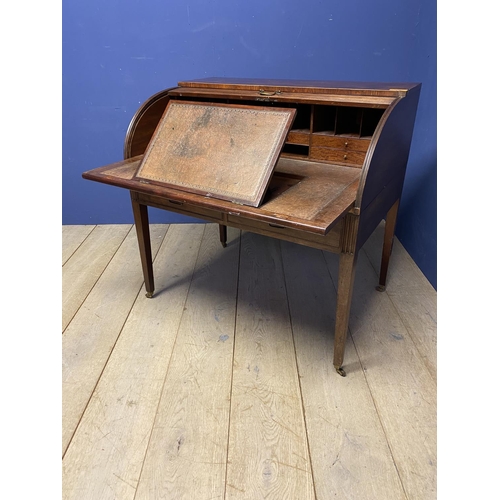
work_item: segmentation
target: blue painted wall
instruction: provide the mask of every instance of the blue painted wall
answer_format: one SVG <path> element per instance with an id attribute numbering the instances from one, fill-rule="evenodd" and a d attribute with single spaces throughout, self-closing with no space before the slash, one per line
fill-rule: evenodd
<path id="1" fill-rule="evenodd" d="M 132 223 L 128 191 L 83 180 L 80 175 L 84 171 L 122 159 L 123 140 L 131 118 L 142 102 L 158 91 L 177 84 L 179 80 L 211 76 L 382 81 L 420 81 L 423 85 L 397 230 L 397 235 L 432 284 L 436 286 L 436 5 L 434 0 L 337 0 L 331 1 L 265 0 L 162 0 L 84 0 L 65 0 L 63 7 L 63 224 Z M 151 209 L 151 222 L 187 221 L 181 216 Z"/>

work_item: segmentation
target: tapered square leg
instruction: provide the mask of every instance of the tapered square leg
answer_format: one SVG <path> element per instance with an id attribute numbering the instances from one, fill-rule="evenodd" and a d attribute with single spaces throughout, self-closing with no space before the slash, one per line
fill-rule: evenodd
<path id="1" fill-rule="evenodd" d="M 386 286 L 386 282 L 390 257 L 392 252 L 393 243 L 395 231 L 397 216 L 399 205 L 399 198 L 390 209 L 387 214 L 386 219 L 385 229 L 381 263 L 379 281 L 379 285 L 375 288 L 379 291 L 384 291 Z"/>
<path id="2" fill-rule="evenodd" d="M 341 250 L 339 258 L 339 267 L 337 293 L 337 304 L 335 326 L 334 349 L 334 366 L 336 370 L 341 376 L 345 376 L 345 372 L 342 367 L 349 320 L 350 310 L 354 283 L 355 269 L 358 252 L 357 240 L 359 224 L 359 216 L 352 214 L 348 214 L 344 219 L 340 242 Z"/>
<path id="3" fill-rule="evenodd" d="M 148 212 L 147 206 L 139 203 L 136 199 L 136 194 L 131 191 L 131 197 L 134 219 L 139 247 L 141 261 L 147 297 L 152 298 L 154 291 L 154 285 L 153 268 L 151 247 Z"/>
<path id="4" fill-rule="evenodd" d="M 220 241 L 223 247 L 225 248 L 227 245 L 227 226 L 219 224 L 219 229 Z"/>
<path id="5" fill-rule="evenodd" d="M 337 294 L 337 302 L 334 343 L 334 366 L 339 375 L 346 376 L 342 366 L 344 358 L 345 346 L 348 327 L 354 282 L 357 253 L 341 253 L 340 256 Z"/>

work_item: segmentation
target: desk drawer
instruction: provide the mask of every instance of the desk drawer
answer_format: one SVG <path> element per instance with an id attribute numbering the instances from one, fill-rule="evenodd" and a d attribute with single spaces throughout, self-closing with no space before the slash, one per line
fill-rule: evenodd
<path id="1" fill-rule="evenodd" d="M 370 140 L 335 136 L 324 134 L 312 134 L 311 139 L 311 146 L 320 146 L 327 147 L 349 151 L 355 151 L 366 152 L 370 144 Z"/>
<path id="2" fill-rule="evenodd" d="M 219 222 L 222 221 L 222 213 L 219 211 L 193 205 L 180 201 L 172 200 L 152 195 L 149 195 L 140 193 L 138 200 L 141 203 L 158 208 L 165 209 L 186 215 Z"/>
<path id="3" fill-rule="evenodd" d="M 340 238 L 342 222 L 337 224 L 324 236 L 299 230 L 281 226 L 277 224 L 270 223 L 248 219 L 238 216 L 232 215 L 228 215 L 227 224 L 246 230 L 285 240 L 332 251 L 340 247 Z"/>
<path id="4" fill-rule="evenodd" d="M 337 162 L 355 165 L 356 166 L 362 166 L 365 158 L 365 153 L 357 151 L 349 151 L 325 147 L 316 147 L 310 147 L 310 159 L 323 160 L 333 162 Z"/>
<path id="5" fill-rule="evenodd" d="M 218 220 L 222 220 L 222 213 L 218 211 L 185 203 L 179 202 L 172 200 L 165 200 L 165 207 L 169 207 L 167 209 L 188 215 L 195 216 L 200 216 L 203 218 L 208 218 Z"/>

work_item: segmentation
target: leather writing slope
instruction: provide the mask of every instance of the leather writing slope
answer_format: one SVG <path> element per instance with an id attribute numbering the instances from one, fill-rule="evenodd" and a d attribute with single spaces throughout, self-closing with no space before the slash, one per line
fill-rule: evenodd
<path id="1" fill-rule="evenodd" d="M 155 183 L 244 205 L 259 206 L 267 189 L 275 165 L 295 115 L 295 109 L 274 108 L 254 106 L 216 104 L 184 101 L 180 102 L 170 102 L 145 153 L 136 175 L 139 180 Z"/>

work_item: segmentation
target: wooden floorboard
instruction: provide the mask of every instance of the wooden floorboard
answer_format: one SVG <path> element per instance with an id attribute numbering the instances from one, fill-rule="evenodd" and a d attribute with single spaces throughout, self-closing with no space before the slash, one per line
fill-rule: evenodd
<path id="1" fill-rule="evenodd" d="M 62 372 L 63 420 L 62 424 L 63 442 L 63 454 L 67 447 L 110 355 L 118 338 L 143 282 L 141 267 L 131 263 L 140 261 L 135 231 L 130 231 L 112 260 L 81 306 L 62 337 L 62 357 L 63 367 Z M 168 228 L 165 224 L 151 227 L 152 250 L 155 254 Z"/>
<path id="2" fill-rule="evenodd" d="M 229 245 L 223 249 L 218 240 L 217 224 L 151 225 L 156 289 L 153 300 L 145 297 L 135 230 L 129 226 L 63 226 L 63 274 L 67 274 L 63 300 L 68 321 L 63 337 L 63 499 L 201 499 L 434 500 L 436 496 L 436 340 L 435 311 L 436 293 L 396 239 L 385 293 L 375 291 L 383 227 L 379 227 L 359 255 L 345 362 L 347 378 L 338 377 L 332 365 L 336 281 L 338 256 L 261 236 L 229 229 Z"/>
<path id="3" fill-rule="evenodd" d="M 326 500 L 337 498 L 348 500 L 369 499 L 406 499 L 372 397 L 351 339 L 348 337 L 344 365 L 348 373 L 346 378 L 339 377 L 333 366 L 332 338 L 336 303 L 335 290 L 322 251 L 283 242 L 282 246 L 283 260 L 298 363 L 317 499 Z"/>
<path id="4" fill-rule="evenodd" d="M 226 499 L 264 498 L 269 499 L 298 498 L 306 500 L 315 498 L 298 376 L 284 280 L 279 242 L 260 235 L 243 232 L 242 236 L 235 347 L 230 420 Z"/>
<path id="5" fill-rule="evenodd" d="M 88 405 L 63 461 L 64 498 L 105 500 L 110 499 L 134 499 L 160 396 L 191 279 L 203 232 L 203 226 L 197 224 L 181 232 L 179 227 L 171 227 L 158 254 L 157 263 L 156 298 L 147 299 L 143 288 L 134 304 L 126 323 Z"/>
<path id="6" fill-rule="evenodd" d="M 436 498 L 436 384 L 414 342 L 387 293 L 375 290 L 378 278 L 364 250 L 360 250 L 358 258 L 354 291 L 349 326 L 357 353 L 378 413 L 406 495 L 409 500 Z M 334 282 L 338 272 L 338 260 L 335 255 L 325 254 Z"/>
<path id="7" fill-rule="evenodd" d="M 172 354 L 137 491 L 136 500 L 166 498 L 185 499 L 224 498 L 227 453 L 227 443 L 234 334 L 239 253 L 239 230 L 228 229 L 228 245 L 223 253 L 219 238 L 218 225 L 205 225 L 205 232 Z"/>
<path id="8" fill-rule="evenodd" d="M 386 293 L 394 305 L 433 379 L 437 381 L 437 305 L 436 294 L 432 286 L 405 250 L 397 238 L 395 237 L 388 274 Z M 383 237 L 383 224 L 381 224 L 364 245 L 364 249 L 376 272 L 379 270 Z"/>
<path id="9" fill-rule="evenodd" d="M 62 330 L 64 331 L 94 285 L 97 281 L 131 229 L 131 225 L 110 225 L 96 227 L 65 263 L 62 269 Z"/>
<path id="10" fill-rule="evenodd" d="M 66 262 L 88 236 L 96 226 L 94 225 L 66 225 L 62 227 L 62 264 L 63 266 Z"/>

